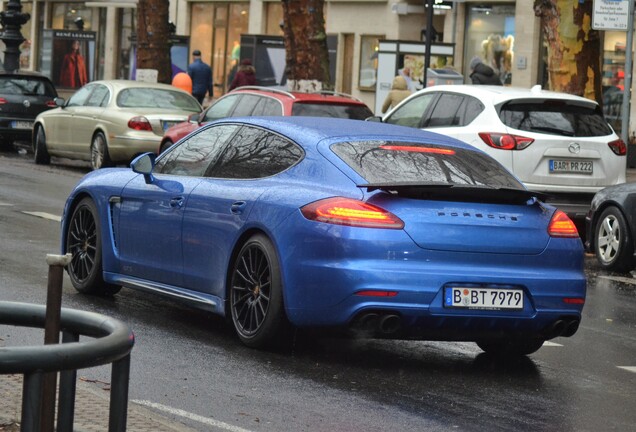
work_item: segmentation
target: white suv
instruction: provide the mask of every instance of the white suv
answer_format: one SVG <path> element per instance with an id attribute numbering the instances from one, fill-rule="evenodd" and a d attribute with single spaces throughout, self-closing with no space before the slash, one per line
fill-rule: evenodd
<path id="1" fill-rule="evenodd" d="M 541 90 L 540 85 L 529 89 L 495 86 L 467 85 L 444 85 L 425 88 L 408 97 L 383 117 L 383 122 L 425 129 L 457 138 L 488 153 L 515 175 L 531 190 L 548 193 L 547 201 L 565 210 L 573 218 L 584 218 L 594 193 L 607 186 L 625 182 L 626 162 L 626 146 L 607 122 L 599 105 L 592 100 L 567 94 Z"/>

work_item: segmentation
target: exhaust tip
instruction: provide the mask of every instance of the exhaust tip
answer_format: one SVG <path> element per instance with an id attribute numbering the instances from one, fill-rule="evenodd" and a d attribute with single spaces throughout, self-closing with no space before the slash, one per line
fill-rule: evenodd
<path id="1" fill-rule="evenodd" d="M 578 320 L 571 320 L 566 326 L 562 334 L 562 336 L 569 337 L 574 335 L 577 331 L 579 327 L 580 321 Z"/>
<path id="2" fill-rule="evenodd" d="M 385 334 L 389 334 L 396 333 L 401 327 L 401 319 L 398 315 L 390 314 L 389 315 L 385 315 L 380 319 L 379 326 L 380 331 Z"/>

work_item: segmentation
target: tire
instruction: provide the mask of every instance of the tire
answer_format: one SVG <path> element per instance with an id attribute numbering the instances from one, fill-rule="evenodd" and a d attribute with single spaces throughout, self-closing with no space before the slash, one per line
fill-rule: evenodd
<path id="1" fill-rule="evenodd" d="M 164 152 L 174 144 L 171 140 L 167 140 L 163 142 L 160 147 L 160 154 L 164 153 Z"/>
<path id="2" fill-rule="evenodd" d="M 117 293 L 122 287 L 106 283 L 103 278 L 102 253 L 102 247 L 100 223 L 96 206 L 91 198 L 83 198 L 76 207 L 69 222 L 66 238 L 66 251 L 72 253 L 72 259 L 67 268 L 68 274 L 75 289 L 81 293 L 107 296 L 111 296 Z"/>
<path id="3" fill-rule="evenodd" d="M 633 254 L 634 248 L 629 227 L 622 213 L 617 207 L 612 206 L 607 208 L 602 212 L 595 229 L 593 235 L 595 253 L 598 261 L 603 268 L 607 270 L 621 272 L 629 272 L 634 266 Z"/>
<path id="4" fill-rule="evenodd" d="M 276 252 L 272 243 L 267 237 L 261 234 L 257 234 L 249 239 L 241 248 L 231 268 L 229 289 L 228 294 L 230 314 L 234 328 L 241 342 L 252 348 L 272 348 L 280 346 L 284 343 L 289 325 L 284 311 L 282 286 L 279 263 Z"/>
<path id="5" fill-rule="evenodd" d="M 522 356 L 534 353 L 540 349 L 544 343 L 544 339 L 491 339 L 487 340 L 477 341 L 477 345 L 488 354 L 503 357 L 513 357 Z"/>
<path id="6" fill-rule="evenodd" d="M 45 134 L 44 129 L 40 124 L 37 128 L 35 135 L 34 149 L 34 162 L 37 164 L 46 165 L 50 164 L 50 156 L 46 144 L 46 138 Z"/>
<path id="7" fill-rule="evenodd" d="M 109 155 L 108 150 L 107 143 L 105 135 L 101 132 L 97 132 L 93 137 L 90 150 L 91 152 L 90 158 L 92 170 L 97 170 L 103 168 L 113 166 L 112 162 Z"/>

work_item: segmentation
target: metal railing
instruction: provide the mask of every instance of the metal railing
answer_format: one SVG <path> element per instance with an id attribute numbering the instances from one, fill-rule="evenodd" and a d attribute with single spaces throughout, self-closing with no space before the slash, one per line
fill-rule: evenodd
<path id="1" fill-rule="evenodd" d="M 57 373 L 60 372 L 59 394 L 56 431 L 73 431 L 77 370 L 112 363 L 109 417 L 109 432 L 125 432 L 127 419 L 130 354 L 134 344 L 134 334 L 128 326 L 120 321 L 96 313 L 63 308 L 48 307 L 24 303 L 0 301 L 0 324 L 48 329 L 53 314 L 58 318 L 53 328 L 58 326 L 62 333 L 62 344 L 45 341 L 46 345 L 34 346 L 0 347 L 0 374 L 23 374 L 21 432 L 37 432 L 53 430 Z M 61 299 L 61 270 L 63 266 L 59 261 L 50 263 L 48 303 L 59 295 L 51 292 L 58 292 Z M 87 336 L 91 338 L 80 342 L 80 336 Z M 47 391 L 47 384 L 52 387 Z"/>

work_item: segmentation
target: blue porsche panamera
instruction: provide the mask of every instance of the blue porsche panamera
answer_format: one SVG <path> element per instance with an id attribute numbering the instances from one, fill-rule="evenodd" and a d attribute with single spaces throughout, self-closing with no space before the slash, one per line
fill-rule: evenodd
<path id="1" fill-rule="evenodd" d="M 128 168 L 106 168 L 88 174 L 77 184 L 66 202 L 62 224 L 62 252 L 74 256 L 67 269 L 74 288 L 83 293 L 114 295 L 123 287 L 165 295 L 227 317 L 243 344 L 258 348 L 276 345 L 295 328 L 337 328 L 368 337 L 476 342 L 485 352 L 522 356 L 537 351 L 547 339 L 572 335 L 578 330 L 586 292 L 582 244 L 575 226 L 563 212 L 545 204 L 491 157 L 454 139 L 429 132 L 385 124 L 337 119 L 252 117 L 219 120 L 193 132 L 157 158 L 151 154 L 140 155 Z"/>

